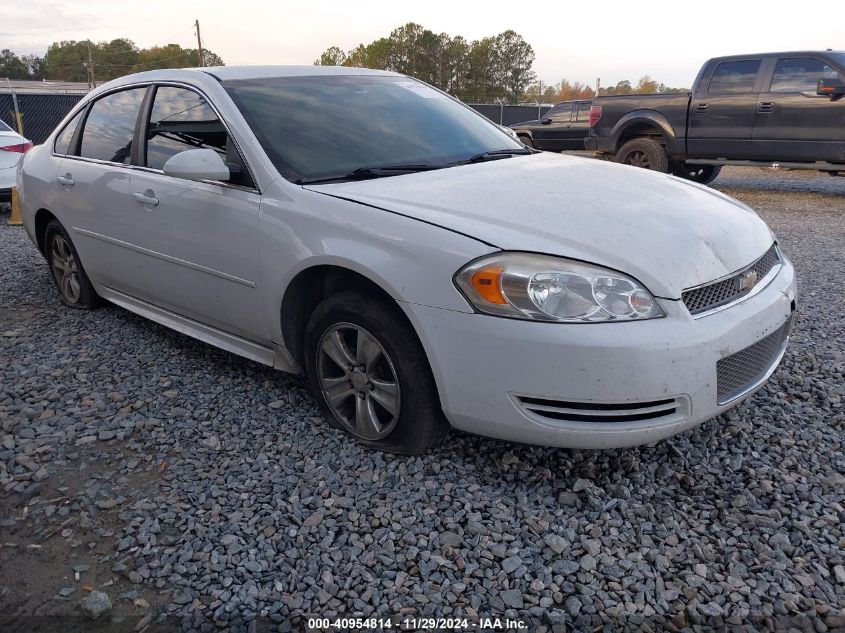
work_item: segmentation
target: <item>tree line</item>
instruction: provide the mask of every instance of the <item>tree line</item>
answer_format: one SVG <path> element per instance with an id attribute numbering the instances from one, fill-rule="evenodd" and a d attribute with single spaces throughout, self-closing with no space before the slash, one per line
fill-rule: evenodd
<path id="1" fill-rule="evenodd" d="M 16 80 L 49 80 L 79 82 L 88 81 L 92 71 L 94 80 L 99 83 L 132 73 L 152 69 L 200 66 L 200 57 L 198 49 L 185 48 L 177 44 L 171 44 L 141 48 L 127 38 L 118 38 L 110 41 L 95 42 L 74 40 L 55 42 L 49 46 L 44 56 L 30 55 L 18 56 L 9 49 L 0 50 L 0 77 Z M 223 65 L 223 60 L 211 51 L 203 49 L 203 61 L 205 66 Z"/>
<path id="2" fill-rule="evenodd" d="M 542 84 L 535 82 L 527 89 L 523 96 L 524 100 L 529 101 L 555 102 L 593 98 L 596 94 L 594 87 L 579 81 L 570 82 L 566 78 L 555 84 Z M 611 95 L 671 93 L 687 92 L 690 88 L 680 88 L 672 87 L 653 79 L 648 75 L 643 75 L 634 86 L 630 80 L 621 80 L 615 86 L 599 87 L 599 96 Z"/>
<path id="3" fill-rule="evenodd" d="M 398 72 L 409 75 L 435 86 L 465 101 L 488 102 L 503 99 L 509 101 L 550 102 L 593 98 L 596 90 L 588 84 L 564 79 L 551 85 L 538 81 L 532 68 L 535 57 L 533 49 L 516 31 L 508 30 L 498 35 L 470 41 L 460 35 L 452 36 L 446 33 L 436 33 L 416 23 L 408 23 L 393 30 L 389 35 L 346 51 L 337 46 L 328 47 L 313 64 L 372 68 Z M 635 86 L 628 80 L 619 81 L 615 86 L 600 87 L 599 95 L 686 91 L 686 88 L 672 88 L 654 80 L 648 75 L 644 75 Z"/>
<path id="4" fill-rule="evenodd" d="M 337 65 L 389 70 L 413 76 L 465 100 L 504 98 L 517 101 L 536 78 L 532 68 L 535 57 L 533 49 L 516 31 L 508 30 L 497 35 L 469 41 L 461 35 L 452 36 L 446 33 L 436 33 L 416 23 L 408 23 L 395 29 L 387 36 L 359 46 L 347 52 L 336 46 L 328 47 L 314 63 L 318 65 Z"/>

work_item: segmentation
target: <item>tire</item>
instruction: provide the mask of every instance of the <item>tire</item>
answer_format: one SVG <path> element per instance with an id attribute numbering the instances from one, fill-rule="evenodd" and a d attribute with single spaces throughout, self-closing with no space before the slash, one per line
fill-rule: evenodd
<path id="1" fill-rule="evenodd" d="M 408 455 L 422 455 L 441 442 L 449 427 L 442 411 L 434 379 L 423 348 L 416 334 L 396 307 L 356 292 L 343 292 L 325 299 L 312 313 L 305 330 L 305 370 L 312 390 L 326 418 L 332 426 L 342 430 L 367 447 L 387 452 Z M 333 392 L 334 397 L 330 403 L 329 390 Z M 358 342 L 359 337 L 365 342 L 362 347 Z"/>
<path id="2" fill-rule="evenodd" d="M 99 306 L 101 301 L 83 268 L 77 252 L 70 237 L 62 225 L 56 220 L 51 220 L 45 229 L 44 238 L 45 257 L 47 261 L 51 275 L 63 304 L 71 308 L 91 310 Z"/>
<path id="3" fill-rule="evenodd" d="M 533 148 L 534 146 L 533 142 L 529 136 L 525 135 L 519 135 L 518 137 L 519 139 L 526 147 Z"/>
<path id="4" fill-rule="evenodd" d="M 615 162 L 644 168 L 664 173 L 669 172 L 669 159 L 665 148 L 659 141 L 652 138 L 640 137 L 629 141 L 622 145 L 614 158 Z"/>
<path id="5" fill-rule="evenodd" d="M 685 179 L 702 184 L 708 184 L 717 178 L 721 170 L 721 165 L 687 165 L 684 163 L 671 171 L 672 174 Z"/>

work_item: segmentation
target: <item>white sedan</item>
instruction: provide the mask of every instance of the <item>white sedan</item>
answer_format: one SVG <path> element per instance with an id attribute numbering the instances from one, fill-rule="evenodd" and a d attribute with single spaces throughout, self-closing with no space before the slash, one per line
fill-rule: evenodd
<path id="1" fill-rule="evenodd" d="M 32 143 L 0 120 L 0 202 L 7 202 L 11 200 L 11 191 L 16 181 L 16 169 L 21 157 L 32 147 Z"/>
<path id="2" fill-rule="evenodd" d="M 213 345 L 285 371 L 305 373 L 328 421 L 370 447 L 401 453 L 421 453 L 435 445 L 450 427 L 514 441 L 566 447 L 607 448 L 652 442 L 694 426 L 735 405 L 764 384 L 784 355 L 795 305 L 795 273 L 768 227 L 751 209 L 721 193 L 665 175 L 606 162 L 538 153 L 446 94 L 411 78 L 389 72 L 316 66 L 162 70 L 128 76 L 103 85 L 84 99 L 45 144 L 26 154 L 18 181 L 25 226 L 47 263 L 65 306 L 92 309 L 101 298 Z"/>

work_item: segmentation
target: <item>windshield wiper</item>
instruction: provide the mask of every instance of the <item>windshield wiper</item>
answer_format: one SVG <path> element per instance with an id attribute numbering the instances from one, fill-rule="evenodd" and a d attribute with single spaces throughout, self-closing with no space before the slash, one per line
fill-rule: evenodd
<path id="1" fill-rule="evenodd" d="M 396 165 L 388 165 L 365 167 L 358 168 L 344 175 L 314 179 L 300 179 L 295 182 L 300 185 L 370 179 L 439 169 L 445 165 L 419 164 L 398 164 Z"/>
<path id="2" fill-rule="evenodd" d="M 476 163 L 505 158 L 508 158 L 515 155 L 526 155 L 536 153 L 536 150 L 529 148 L 517 148 L 513 149 L 509 149 L 493 150 L 473 155 L 468 159 L 464 161 L 460 161 L 460 163 Z"/>

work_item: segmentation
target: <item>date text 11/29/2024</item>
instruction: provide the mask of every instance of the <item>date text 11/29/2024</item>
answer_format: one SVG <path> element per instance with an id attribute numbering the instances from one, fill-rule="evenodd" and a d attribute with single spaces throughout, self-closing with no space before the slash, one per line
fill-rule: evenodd
<path id="1" fill-rule="evenodd" d="M 367 618 L 351 617 L 322 618 L 318 617 L 308 619 L 306 630 L 310 632 L 338 630 L 343 631 L 355 630 L 368 631 L 374 631 L 394 629 L 411 631 L 440 630 L 459 631 L 463 630 L 500 631 L 527 630 L 528 624 L 518 619 L 491 617 L 481 617 L 476 621 L 466 618 L 444 618 L 404 616 L 399 618 L 382 617 L 371 617 Z"/>

